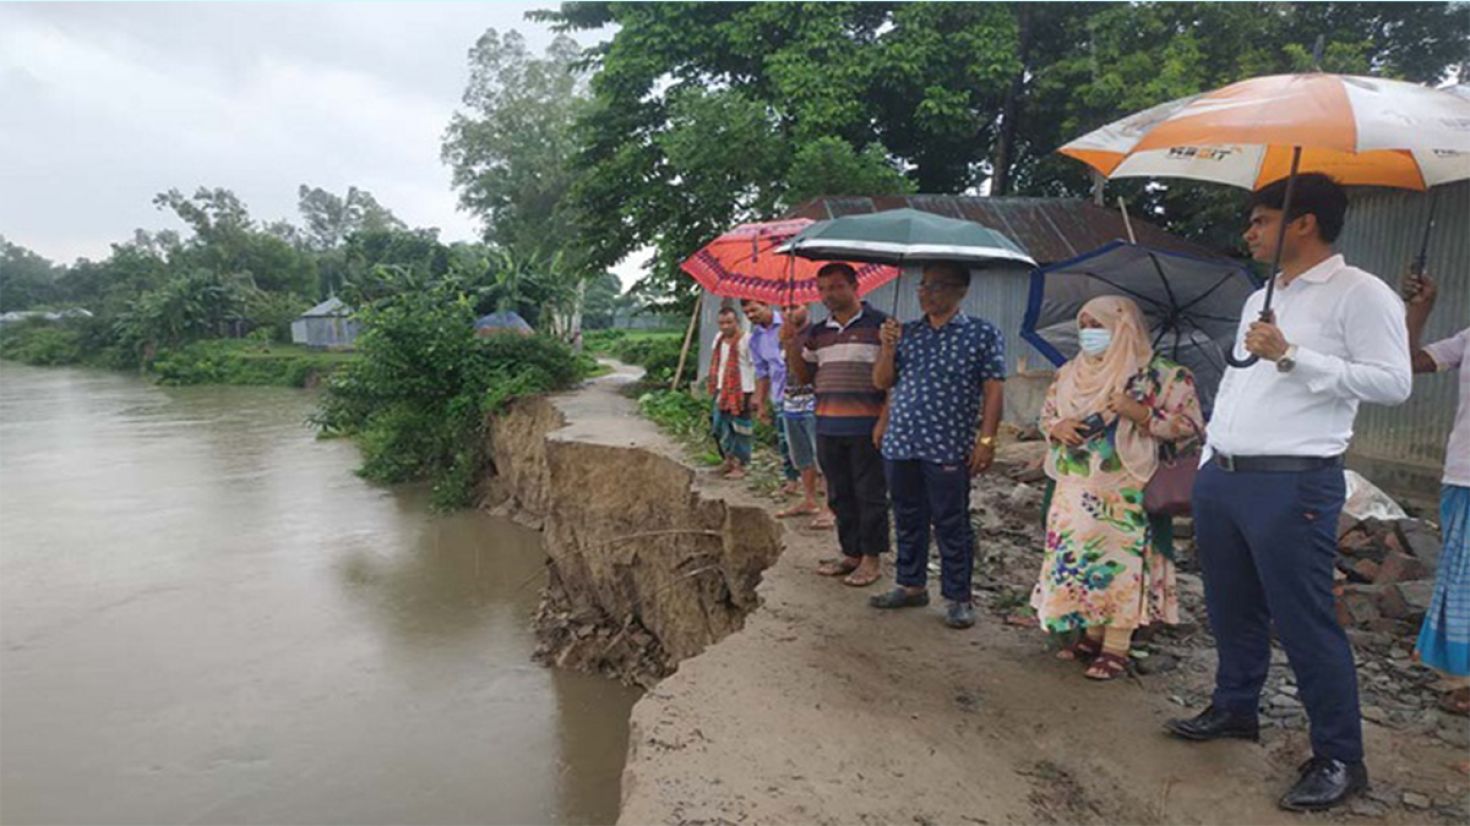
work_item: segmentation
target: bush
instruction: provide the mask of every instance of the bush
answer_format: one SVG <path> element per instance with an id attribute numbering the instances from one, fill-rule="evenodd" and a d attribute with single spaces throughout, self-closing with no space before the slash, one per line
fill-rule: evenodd
<path id="1" fill-rule="evenodd" d="M 682 335 L 669 333 L 656 333 L 625 337 L 612 343 L 611 354 L 620 361 L 644 367 L 645 371 L 643 382 L 647 385 L 669 385 L 677 368 L 682 344 Z M 686 374 L 691 374 L 691 364 L 685 363 Z M 693 357 L 697 357 L 697 350 Z"/>
<path id="2" fill-rule="evenodd" d="M 323 434 L 355 435 L 365 460 L 358 473 L 374 482 L 391 483 L 428 479 L 433 485 L 432 500 L 436 507 L 451 508 L 472 504 L 476 488 L 488 468 L 484 429 L 487 416 L 514 398 L 566 388 L 582 376 L 583 365 L 565 344 L 546 337 L 503 334 L 477 338 L 474 334 L 475 309 L 455 279 L 449 278 L 399 291 L 362 309 L 358 316 L 364 328 L 357 341 L 359 357 L 333 375 L 314 421 Z"/>
<path id="3" fill-rule="evenodd" d="M 83 359 L 81 333 L 75 329 L 51 322 L 22 322 L 12 329 L 7 329 L 0 338 L 0 357 L 38 366 L 70 365 L 81 363 Z"/>

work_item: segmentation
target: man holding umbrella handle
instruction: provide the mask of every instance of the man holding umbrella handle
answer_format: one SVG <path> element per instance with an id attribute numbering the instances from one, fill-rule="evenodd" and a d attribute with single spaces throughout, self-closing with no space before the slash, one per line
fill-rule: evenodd
<path id="1" fill-rule="evenodd" d="M 1167 729 L 1184 739 L 1257 738 L 1259 696 L 1269 668 L 1272 630 L 1289 657 L 1309 719 L 1313 755 L 1279 805 L 1297 811 L 1332 808 L 1366 787 L 1356 670 L 1348 639 L 1336 618 L 1332 592 L 1337 520 L 1345 499 L 1343 462 L 1359 403 L 1398 404 L 1409 398 L 1412 380 L 1403 302 L 1383 280 L 1348 264 L 1331 247 L 1343 227 L 1348 198 L 1340 186 L 1324 174 L 1299 175 L 1289 212 L 1283 212 L 1285 180 L 1255 192 L 1245 240 L 1257 261 L 1272 261 L 1283 237 L 1272 318 L 1259 320 L 1265 289 L 1248 298 L 1242 314 L 1245 350 L 1262 360 L 1252 366 L 1227 371 L 1219 390 L 1192 502 L 1209 619 L 1217 644 L 1218 666 L 1212 705 L 1196 717 L 1170 721 Z"/>

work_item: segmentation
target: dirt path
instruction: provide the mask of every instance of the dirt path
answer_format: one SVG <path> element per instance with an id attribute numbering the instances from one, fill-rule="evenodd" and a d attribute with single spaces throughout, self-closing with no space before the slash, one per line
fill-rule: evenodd
<path id="1" fill-rule="evenodd" d="M 1080 667 L 1053 659 L 1039 630 L 1009 626 L 986 610 L 973 630 L 955 631 L 942 626 L 940 604 L 903 612 L 876 612 L 865 604 L 872 589 L 854 589 L 812 573 L 819 559 L 835 553 L 835 536 L 787 527 L 785 550 L 759 585 L 760 604 L 739 631 L 684 662 L 634 707 L 620 823 L 811 823 L 1284 823 L 1304 820 L 1275 809 L 1274 800 L 1307 752 L 1305 733 L 1270 728 L 1259 745 L 1237 741 L 1192 746 L 1161 734 L 1164 719 L 1194 712 L 1172 699 L 1160 677 L 1143 676 L 1100 685 L 1083 678 Z M 1458 756 L 1454 748 L 1366 723 L 1371 770 L 1382 786 L 1395 791 L 1350 813 L 1308 818 L 1410 823 L 1432 821 L 1436 813 L 1400 806 L 1398 789 L 1419 788 L 1437 803 L 1466 797 L 1470 784 L 1446 766 Z M 640 420 L 616 387 L 632 375 L 623 371 L 558 402 L 570 424 L 557 438 L 605 438 L 677 456 L 678 449 Z M 719 481 L 702 472 L 697 483 L 703 496 L 720 496 L 735 504 L 764 503 L 742 485 Z"/>

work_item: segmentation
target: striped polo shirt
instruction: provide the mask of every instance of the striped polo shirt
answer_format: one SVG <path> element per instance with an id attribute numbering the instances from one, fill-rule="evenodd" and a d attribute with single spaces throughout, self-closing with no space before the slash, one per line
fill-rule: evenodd
<path id="1" fill-rule="evenodd" d="M 815 367 L 814 385 L 816 397 L 817 434 L 831 436 L 870 436 L 881 412 L 886 394 L 873 385 L 872 372 L 880 351 L 879 330 L 887 316 L 863 301 L 859 313 L 842 326 L 831 318 L 810 328 L 802 353 L 804 360 Z"/>

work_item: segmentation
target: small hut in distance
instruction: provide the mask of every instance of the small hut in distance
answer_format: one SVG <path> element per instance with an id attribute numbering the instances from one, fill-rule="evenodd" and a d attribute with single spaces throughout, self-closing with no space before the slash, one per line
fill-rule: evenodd
<path id="1" fill-rule="evenodd" d="M 359 324 L 350 317 L 354 310 L 335 297 L 331 297 L 308 310 L 291 323 L 292 342 L 314 348 L 333 349 L 344 349 L 351 348 L 359 332 Z"/>
<path id="2" fill-rule="evenodd" d="M 475 333 L 476 337 L 507 333 L 528 336 L 534 334 L 534 330 L 529 323 L 515 311 L 500 311 L 481 316 L 475 323 Z"/>

